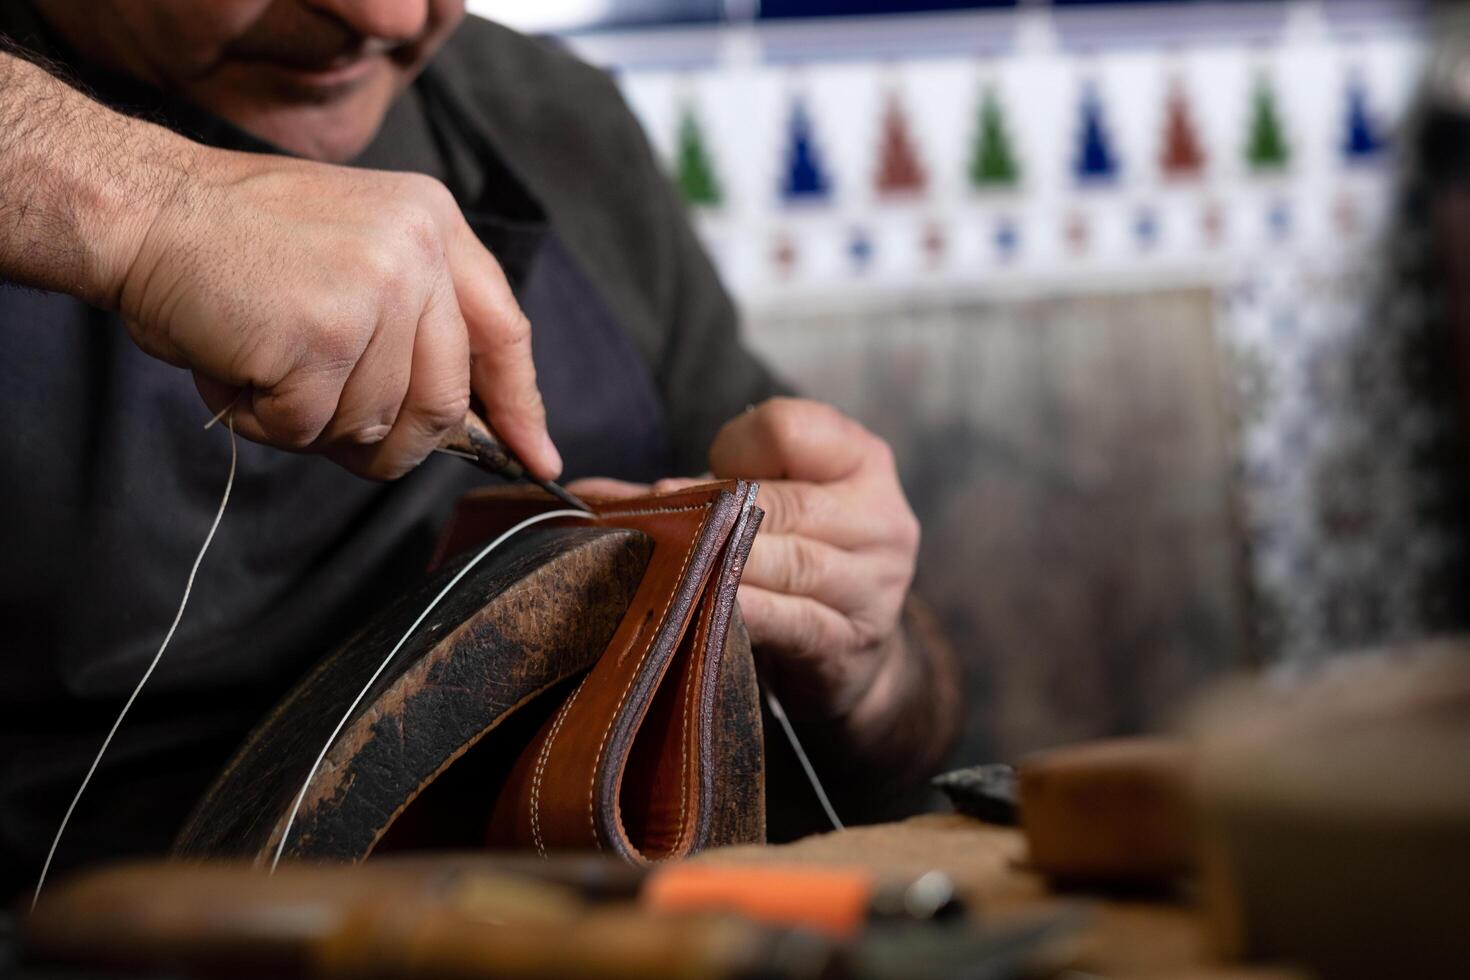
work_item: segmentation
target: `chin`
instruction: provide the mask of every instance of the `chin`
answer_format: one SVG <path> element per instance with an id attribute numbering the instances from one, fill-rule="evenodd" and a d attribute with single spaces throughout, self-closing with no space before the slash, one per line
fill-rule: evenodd
<path id="1" fill-rule="evenodd" d="M 285 150 L 304 158 L 331 163 L 347 163 L 362 153 L 376 136 L 388 107 L 384 104 L 370 113 L 326 110 L 305 110 L 274 120 L 258 134 Z"/>
<path id="2" fill-rule="evenodd" d="M 360 154 L 376 135 L 391 103 L 408 80 L 396 78 L 395 73 L 385 69 L 350 86 L 321 86 L 281 85 L 279 79 L 269 79 L 270 84 L 248 87 L 254 97 L 228 99 L 224 104 L 210 106 L 220 115 L 250 133 L 298 156 L 323 162 L 346 163 Z"/>

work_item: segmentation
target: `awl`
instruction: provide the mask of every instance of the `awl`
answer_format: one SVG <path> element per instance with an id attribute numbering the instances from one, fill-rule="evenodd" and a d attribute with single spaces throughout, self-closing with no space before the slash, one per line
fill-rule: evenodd
<path id="1" fill-rule="evenodd" d="M 497 437 L 475 411 L 467 411 L 462 424 L 444 436 L 439 445 L 439 450 L 469 460 L 484 470 L 511 480 L 526 480 L 538 486 L 571 508 L 590 512 L 591 508 L 583 501 L 553 481 L 539 479 L 528 472 L 523 465 Z"/>

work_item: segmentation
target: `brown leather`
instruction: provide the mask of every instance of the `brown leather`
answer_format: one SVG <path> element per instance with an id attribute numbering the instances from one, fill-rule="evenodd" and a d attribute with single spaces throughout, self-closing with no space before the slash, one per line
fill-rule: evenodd
<path id="1" fill-rule="evenodd" d="M 359 860 L 378 850 L 483 846 L 489 823 L 493 845 L 538 850 L 601 847 L 638 863 L 714 844 L 756 841 L 764 838 L 764 758 L 753 659 L 733 598 L 760 518 L 753 485 L 726 482 L 666 496 L 598 504 L 598 520 L 565 519 L 525 529 L 465 575 L 390 661 L 383 659 L 427 604 L 466 563 L 457 554 L 554 505 L 543 495 L 505 487 L 463 499 L 443 536 L 434 574 L 306 676 L 249 738 L 200 803 L 174 845 L 181 857 L 240 856 L 268 862 L 285 834 L 285 856 Z M 375 669 L 382 673 L 352 712 L 312 779 L 286 834 L 293 803 L 325 742 Z"/>
<path id="2" fill-rule="evenodd" d="M 632 599 L 652 551 L 651 542 L 637 531 L 582 526 L 527 529 L 463 577 L 387 666 L 350 716 L 314 776 L 286 839 L 285 856 L 299 858 L 360 859 L 382 846 L 470 847 L 481 843 L 491 797 L 515 753 L 535 729 L 534 715 L 598 660 Z M 465 563 L 448 564 L 380 613 L 341 648 L 321 660 L 257 727 L 205 795 L 176 840 L 175 854 L 192 857 L 241 856 L 270 861 L 313 762 L 365 684 L 406 630 Z"/>
<path id="3" fill-rule="evenodd" d="M 640 864 L 680 856 L 707 845 L 762 836 L 760 819 L 731 819 L 729 799 L 738 793 L 744 810 L 762 806 L 759 790 L 752 792 L 749 752 L 732 772 L 729 763 L 741 757 L 715 744 L 716 718 L 723 717 L 721 737 L 760 743 L 760 721 L 751 690 L 744 691 L 745 718 L 731 719 L 721 679 L 753 689 L 753 671 L 722 671 L 740 576 L 761 517 L 754 484 L 734 481 L 629 501 L 589 501 L 603 526 L 640 531 L 653 541 L 652 554 L 636 594 L 602 656 L 540 728 L 512 768 L 500 792 L 489 823 L 488 840 L 494 846 L 549 850 L 599 848 Z M 461 500 L 440 552 L 450 555 L 470 541 L 486 538 L 530 513 L 555 507 L 545 499 L 513 496 L 503 491 L 485 491 Z M 735 651 L 749 661 L 748 644 Z"/>

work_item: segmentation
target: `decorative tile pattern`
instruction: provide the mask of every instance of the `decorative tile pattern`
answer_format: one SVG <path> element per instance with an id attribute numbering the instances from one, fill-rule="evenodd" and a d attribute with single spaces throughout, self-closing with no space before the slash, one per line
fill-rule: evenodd
<path id="1" fill-rule="evenodd" d="M 1256 643 L 1267 658 L 1306 662 L 1348 648 L 1412 639 L 1443 629 L 1470 626 L 1464 577 L 1469 556 L 1465 520 L 1449 501 L 1466 500 L 1458 424 L 1451 399 L 1425 241 L 1413 229 L 1412 213 L 1402 226 L 1344 255 L 1249 266 L 1219 297 L 1219 333 L 1230 354 L 1241 428 L 1239 469 L 1255 599 Z"/>

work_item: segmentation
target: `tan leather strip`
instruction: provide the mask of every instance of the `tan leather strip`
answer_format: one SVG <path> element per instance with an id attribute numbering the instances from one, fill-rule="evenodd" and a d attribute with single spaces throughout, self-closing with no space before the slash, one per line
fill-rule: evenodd
<path id="1" fill-rule="evenodd" d="M 693 747 L 697 754 L 697 764 L 691 768 L 690 777 L 696 786 L 695 797 L 701 803 L 690 813 L 691 831 L 675 858 L 701 849 L 707 844 L 712 822 L 711 807 L 705 802 L 714 798 L 715 753 L 711 730 L 715 711 L 723 656 L 736 604 L 738 588 L 748 556 L 764 515 L 761 509 L 755 506 L 759 488 L 756 483 L 743 483 L 733 490 L 740 497 L 741 508 L 707 595 L 709 613 L 700 668 L 692 677 L 698 688 L 694 716 L 697 724 Z"/>
<path id="2" fill-rule="evenodd" d="M 534 751 L 537 758 L 531 784 L 531 805 L 530 816 L 532 840 L 537 851 L 542 857 L 547 857 L 547 852 L 540 824 L 540 789 L 552 746 L 571 709 L 591 674 L 583 678 L 555 715 L 546 738 L 540 741 L 539 751 Z M 534 741 L 531 746 L 532 751 L 537 748 Z"/>
<path id="3" fill-rule="evenodd" d="M 543 852 L 549 848 L 610 846 L 634 860 L 638 851 L 619 826 L 617 793 L 626 760 L 641 721 L 705 595 L 708 584 L 741 509 L 741 501 L 724 486 L 717 485 L 651 499 L 631 507 L 610 502 L 597 508 L 608 524 L 641 530 L 654 540 L 654 552 L 634 600 L 602 658 L 560 710 L 551 717 L 516 764 L 500 794 L 490 825 L 491 843 L 502 846 L 531 846 Z M 695 645 L 707 644 L 707 637 L 699 637 Z"/>
<path id="4" fill-rule="evenodd" d="M 684 642 L 666 683 L 678 682 L 680 738 L 666 742 L 654 776 L 655 797 L 663 796 L 658 790 L 673 780 L 678 789 L 668 789 L 668 807 L 677 826 L 671 843 L 648 858 L 669 859 L 683 857 L 703 846 L 711 822 L 708 801 L 714 797 L 714 755 L 710 730 L 720 666 L 738 586 L 746 559 L 763 514 L 754 504 L 759 489 L 754 483 L 731 487 L 741 508 L 702 596 L 694 627 Z"/>
<path id="5" fill-rule="evenodd" d="M 675 611 L 675 616 L 686 620 L 690 613 L 674 610 L 674 603 L 680 589 L 688 587 L 686 578 L 700 542 L 697 535 L 687 547 L 680 570 L 671 583 L 673 587 L 663 602 L 663 609 L 658 618 L 658 624 L 642 647 L 631 670 L 626 669 L 627 658 L 631 652 L 611 644 L 602 661 L 592 670 L 591 675 L 598 680 L 621 688 L 617 703 L 604 722 L 601 716 L 593 711 L 585 711 L 586 719 L 590 725 L 603 727 L 603 731 L 590 767 L 590 777 L 588 781 L 587 808 L 588 831 L 593 843 L 601 849 L 601 837 L 598 832 L 596 807 L 598 780 L 603 777 L 602 763 L 609 739 L 620 722 L 625 703 L 650 654 L 658 647 L 669 642 L 668 632 L 674 628 L 682 635 L 684 624 L 673 626 L 669 612 Z M 614 767 L 620 772 L 626 761 L 626 753 L 631 746 L 631 736 L 626 745 L 618 747 L 622 754 L 614 762 Z M 618 837 L 625 843 L 626 838 L 619 820 L 615 817 L 612 823 Z M 701 575 L 695 570 L 700 587 L 708 575 L 708 569 Z M 668 667 L 666 663 L 654 683 L 660 682 Z M 616 777 L 608 775 L 608 783 L 616 783 Z M 617 790 L 614 784 L 608 788 L 616 795 Z M 673 641 L 677 650 L 678 637 L 674 637 Z M 603 668 L 611 660 L 611 668 Z M 689 608 L 697 609 L 697 602 Z M 572 746 L 572 754 L 579 750 Z M 646 711 L 646 705 L 639 713 Z"/>

